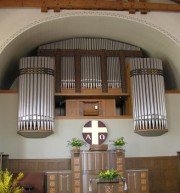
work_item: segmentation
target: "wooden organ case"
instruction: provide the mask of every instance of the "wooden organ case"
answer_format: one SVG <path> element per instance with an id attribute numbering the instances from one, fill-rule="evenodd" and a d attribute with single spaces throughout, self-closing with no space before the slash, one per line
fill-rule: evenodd
<path id="1" fill-rule="evenodd" d="M 130 80 L 126 64 L 126 60 L 131 57 L 143 57 L 140 48 L 116 41 L 99 38 L 73 38 L 71 39 L 63 40 L 59 42 L 52 43 L 40 46 L 38 50 L 38 56 L 47 56 L 55 58 L 55 105 L 56 103 L 55 115 L 61 117 L 80 118 L 86 116 L 111 117 L 125 115 L 132 115 L 129 83 Z"/>

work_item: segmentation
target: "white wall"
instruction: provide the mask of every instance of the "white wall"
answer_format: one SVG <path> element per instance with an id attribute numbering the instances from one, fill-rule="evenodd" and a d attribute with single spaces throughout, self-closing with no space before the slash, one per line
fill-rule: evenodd
<path id="1" fill-rule="evenodd" d="M 72 120 L 59 120 L 61 119 L 55 121 L 55 130 L 54 134 L 46 138 L 34 139 L 29 138 L 25 138 L 17 134 L 17 113 L 18 109 L 17 100 L 17 94 L 0 94 L 0 151 L 10 155 L 10 158 L 16 159 L 29 159 L 62 158 L 66 158 L 70 157 L 70 149 L 67 145 L 67 141 L 73 137 L 77 137 L 82 138 L 82 129 L 84 125 L 90 119 Z M 153 137 L 144 137 L 134 133 L 133 128 L 133 119 L 102 119 L 101 121 L 105 123 L 108 128 L 109 133 L 108 138 L 105 143 L 109 144 L 109 140 L 112 139 L 123 136 L 127 142 L 126 149 L 126 156 L 129 157 L 165 156 L 176 155 L 176 152 L 180 150 L 180 142 L 179 138 L 180 134 L 180 127 L 179 129 L 180 121 L 180 104 L 179 102 L 180 98 L 180 94 L 166 94 L 166 102 L 168 118 L 168 126 L 169 132 L 161 136 Z M 88 150 L 88 146 L 83 148 Z M 108 148 L 111 148 L 110 144 Z"/>

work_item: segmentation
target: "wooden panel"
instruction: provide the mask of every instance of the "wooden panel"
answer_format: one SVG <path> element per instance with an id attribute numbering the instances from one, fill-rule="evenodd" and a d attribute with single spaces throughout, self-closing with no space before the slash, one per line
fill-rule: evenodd
<path id="1" fill-rule="evenodd" d="M 127 184 L 128 190 L 127 192 L 130 193 L 149 193 L 149 183 L 148 174 L 148 170 L 127 170 L 126 173 Z"/>
<path id="2" fill-rule="evenodd" d="M 112 168 L 117 169 L 122 176 L 124 176 L 124 174 L 125 166 L 124 168 L 125 162 L 124 155 L 124 151 L 112 151 L 108 150 L 110 151 L 83 151 L 82 154 L 82 163 L 83 183 L 83 189 L 84 193 L 94 193 L 101 192 L 101 193 L 105 191 L 105 184 L 98 184 L 97 185 L 98 181 L 96 178 L 99 172 L 103 170 L 112 169 Z M 123 183 L 118 183 L 112 185 L 117 187 L 114 188 L 114 192 L 124 192 L 123 187 Z"/>
<path id="3" fill-rule="evenodd" d="M 66 100 L 66 116 L 79 116 L 79 101 L 75 100 Z"/>
<path id="4" fill-rule="evenodd" d="M 134 169 L 134 170 L 147 168 L 149 172 L 149 193 L 179 193 L 179 184 L 180 186 L 178 171 L 179 167 L 178 166 L 178 157 L 176 156 L 162 156 L 160 157 L 139 157 L 125 158 L 125 160 L 126 170 L 130 170 Z M 13 172 L 17 172 L 21 171 L 26 172 L 49 171 L 56 170 L 71 170 L 70 159 L 9 159 L 8 162 L 8 169 Z M 95 167 L 93 165 L 92 169 Z"/>
<path id="5" fill-rule="evenodd" d="M 80 115 L 89 116 L 97 116 L 101 114 L 100 112 L 99 114 L 99 109 L 100 105 L 99 101 L 82 101 L 84 102 L 80 102 Z M 82 109 L 82 113 L 81 111 Z"/>
<path id="6" fill-rule="evenodd" d="M 27 172 L 40 172 L 56 170 L 69 170 L 70 168 L 70 163 L 71 165 L 70 159 L 10 159 L 8 162 L 8 169 L 13 172 L 20 172 L 18 171 Z"/>
<path id="7" fill-rule="evenodd" d="M 4 152 L 0 153 L 0 169 L 5 170 L 7 167 L 8 169 L 8 163 L 9 155 L 5 154 L 2 153 Z"/>
<path id="8" fill-rule="evenodd" d="M 126 169 L 142 169 L 147 168 L 149 171 L 149 192 L 152 193 L 178 193 L 179 191 L 179 187 L 178 168 L 178 161 L 177 156 L 169 156 L 165 157 L 152 157 L 130 158 L 126 158 Z"/>
<path id="9" fill-rule="evenodd" d="M 72 192 L 75 193 L 80 193 L 84 192 L 82 190 L 82 169 L 81 154 L 79 153 L 74 153 L 72 150 L 71 155 L 71 162 L 72 178 Z"/>
<path id="10" fill-rule="evenodd" d="M 47 177 L 46 183 L 47 185 L 47 193 L 58 193 L 58 173 L 56 172 L 48 172 L 46 173 Z"/>
<path id="11" fill-rule="evenodd" d="M 125 175 L 125 151 L 121 149 L 117 150 L 116 151 L 116 168 L 121 176 L 124 177 Z M 119 192 L 125 192 L 124 189 L 124 184 L 121 180 L 118 184 L 118 188 Z"/>
<path id="12" fill-rule="evenodd" d="M 51 172 L 51 171 L 46 173 L 47 178 L 46 182 L 47 186 L 47 193 L 71 193 L 71 171 L 57 171 Z"/>
<path id="13" fill-rule="evenodd" d="M 58 174 L 58 193 L 71 193 L 71 188 L 72 190 L 71 183 L 71 171 L 60 171 Z"/>
<path id="14" fill-rule="evenodd" d="M 77 99 L 67 99 L 66 102 L 66 116 L 72 116 L 76 117 L 83 116 L 114 116 L 116 115 L 115 110 L 115 99 L 106 99 L 102 100 L 94 99 L 83 99 L 85 100 Z"/>
<path id="15" fill-rule="evenodd" d="M 116 115 L 115 108 L 115 99 L 109 99 L 107 100 L 102 100 L 103 116 L 115 116 Z"/>
<path id="16" fill-rule="evenodd" d="M 104 170 L 108 168 L 111 169 L 116 167 L 115 161 L 116 163 L 116 153 L 112 151 L 87 151 L 82 153 L 82 170 L 85 171 L 92 171 L 96 172 L 96 175 L 99 171 Z"/>

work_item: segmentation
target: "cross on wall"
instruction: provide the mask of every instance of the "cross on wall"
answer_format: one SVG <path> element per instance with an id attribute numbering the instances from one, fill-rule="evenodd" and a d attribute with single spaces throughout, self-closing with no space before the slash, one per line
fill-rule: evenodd
<path id="1" fill-rule="evenodd" d="M 84 140 L 89 144 L 97 144 L 97 145 L 101 144 L 106 140 L 108 133 L 107 129 L 104 123 L 100 122 L 102 121 L 92 120 L 94 121 L 90 121 L 86 123 L 83 129 L 83 132 L 82 132 Z"/>

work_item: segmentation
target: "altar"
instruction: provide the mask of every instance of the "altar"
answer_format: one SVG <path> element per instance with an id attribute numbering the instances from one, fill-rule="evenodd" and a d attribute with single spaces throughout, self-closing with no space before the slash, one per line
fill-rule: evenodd
<path id="1" fill-rule="evenodd" d="M 71 170 L 67 171 L 48 171 L 47 176 L 47 193 L 149 193 L 149 188 L 148 171 L 147 169 L 135 170 L 125 170 L 125 151 L 123 150 L 90 151 L 87 150 L 85 151 L 81 151 L 77 152 L 71 151 Z M 113 181 L 109 182 L 105 181 L 100 181 L 97 177 L 99 172 L 112 168 L 118 171 L 123 178 L 125 178 L 125 181 L 120 180 L 118 181 Z"/>
<path id="2" fill-rule="evenodd" d="M 117 169 L 121 176 L 124 176 L 125 166 L 124 161 L 124 150 L 120 151 L 108 150 L 106 151 L 82 151 L 78 154 L 73 152 L 71 154 L 72 173 L 74 173 L 74 175 L 72 175 L 73 189 L 74 187 L 73 192 L 82 193 L 90 193 L 97 193 L 98 191 L 98 182 L 97 177 L 98 173 L 104 170 L 115 168 L 113 169 Z M 119 192 L 124 192 L 123 187 L 123 182 L 119 181 L 118 186 Z"/>
<path id="3" fill-rule="evenodd" d="M 127 172 L 125 166 L 125 150 L 122 148 L 125 143 L 123 136 L 112 141 L 121 148 L 110 148 L 103 142 L 107 139 L 108 131 L 106 125 L 100 121 L 94 120 L 92 121 L 88 121 L 84 126 L 82 133 L 83 138 L 89 145 L 89 150 L 80 150 L 79 144 L 84 144 L 84 141 L 74 138 L 68 142 L 72 147 L 76 147 L 76 150 L 72 149 L 71 152 L 71 169 L 69 174 L 65 173 L 65 175 L 61 174 L 52 174 L 48 172 L 47 181 L 48 193 L 110 193 L 149 193 L 148 180 L 148 170 L 140 170 L 131 172 L 131 170 Z M 112 176 L 114 172 L 118 175 Z M 62 184 L 62 179 L 64 180 Z M 103 173 L 103 175 L 99 174 Z"/>

